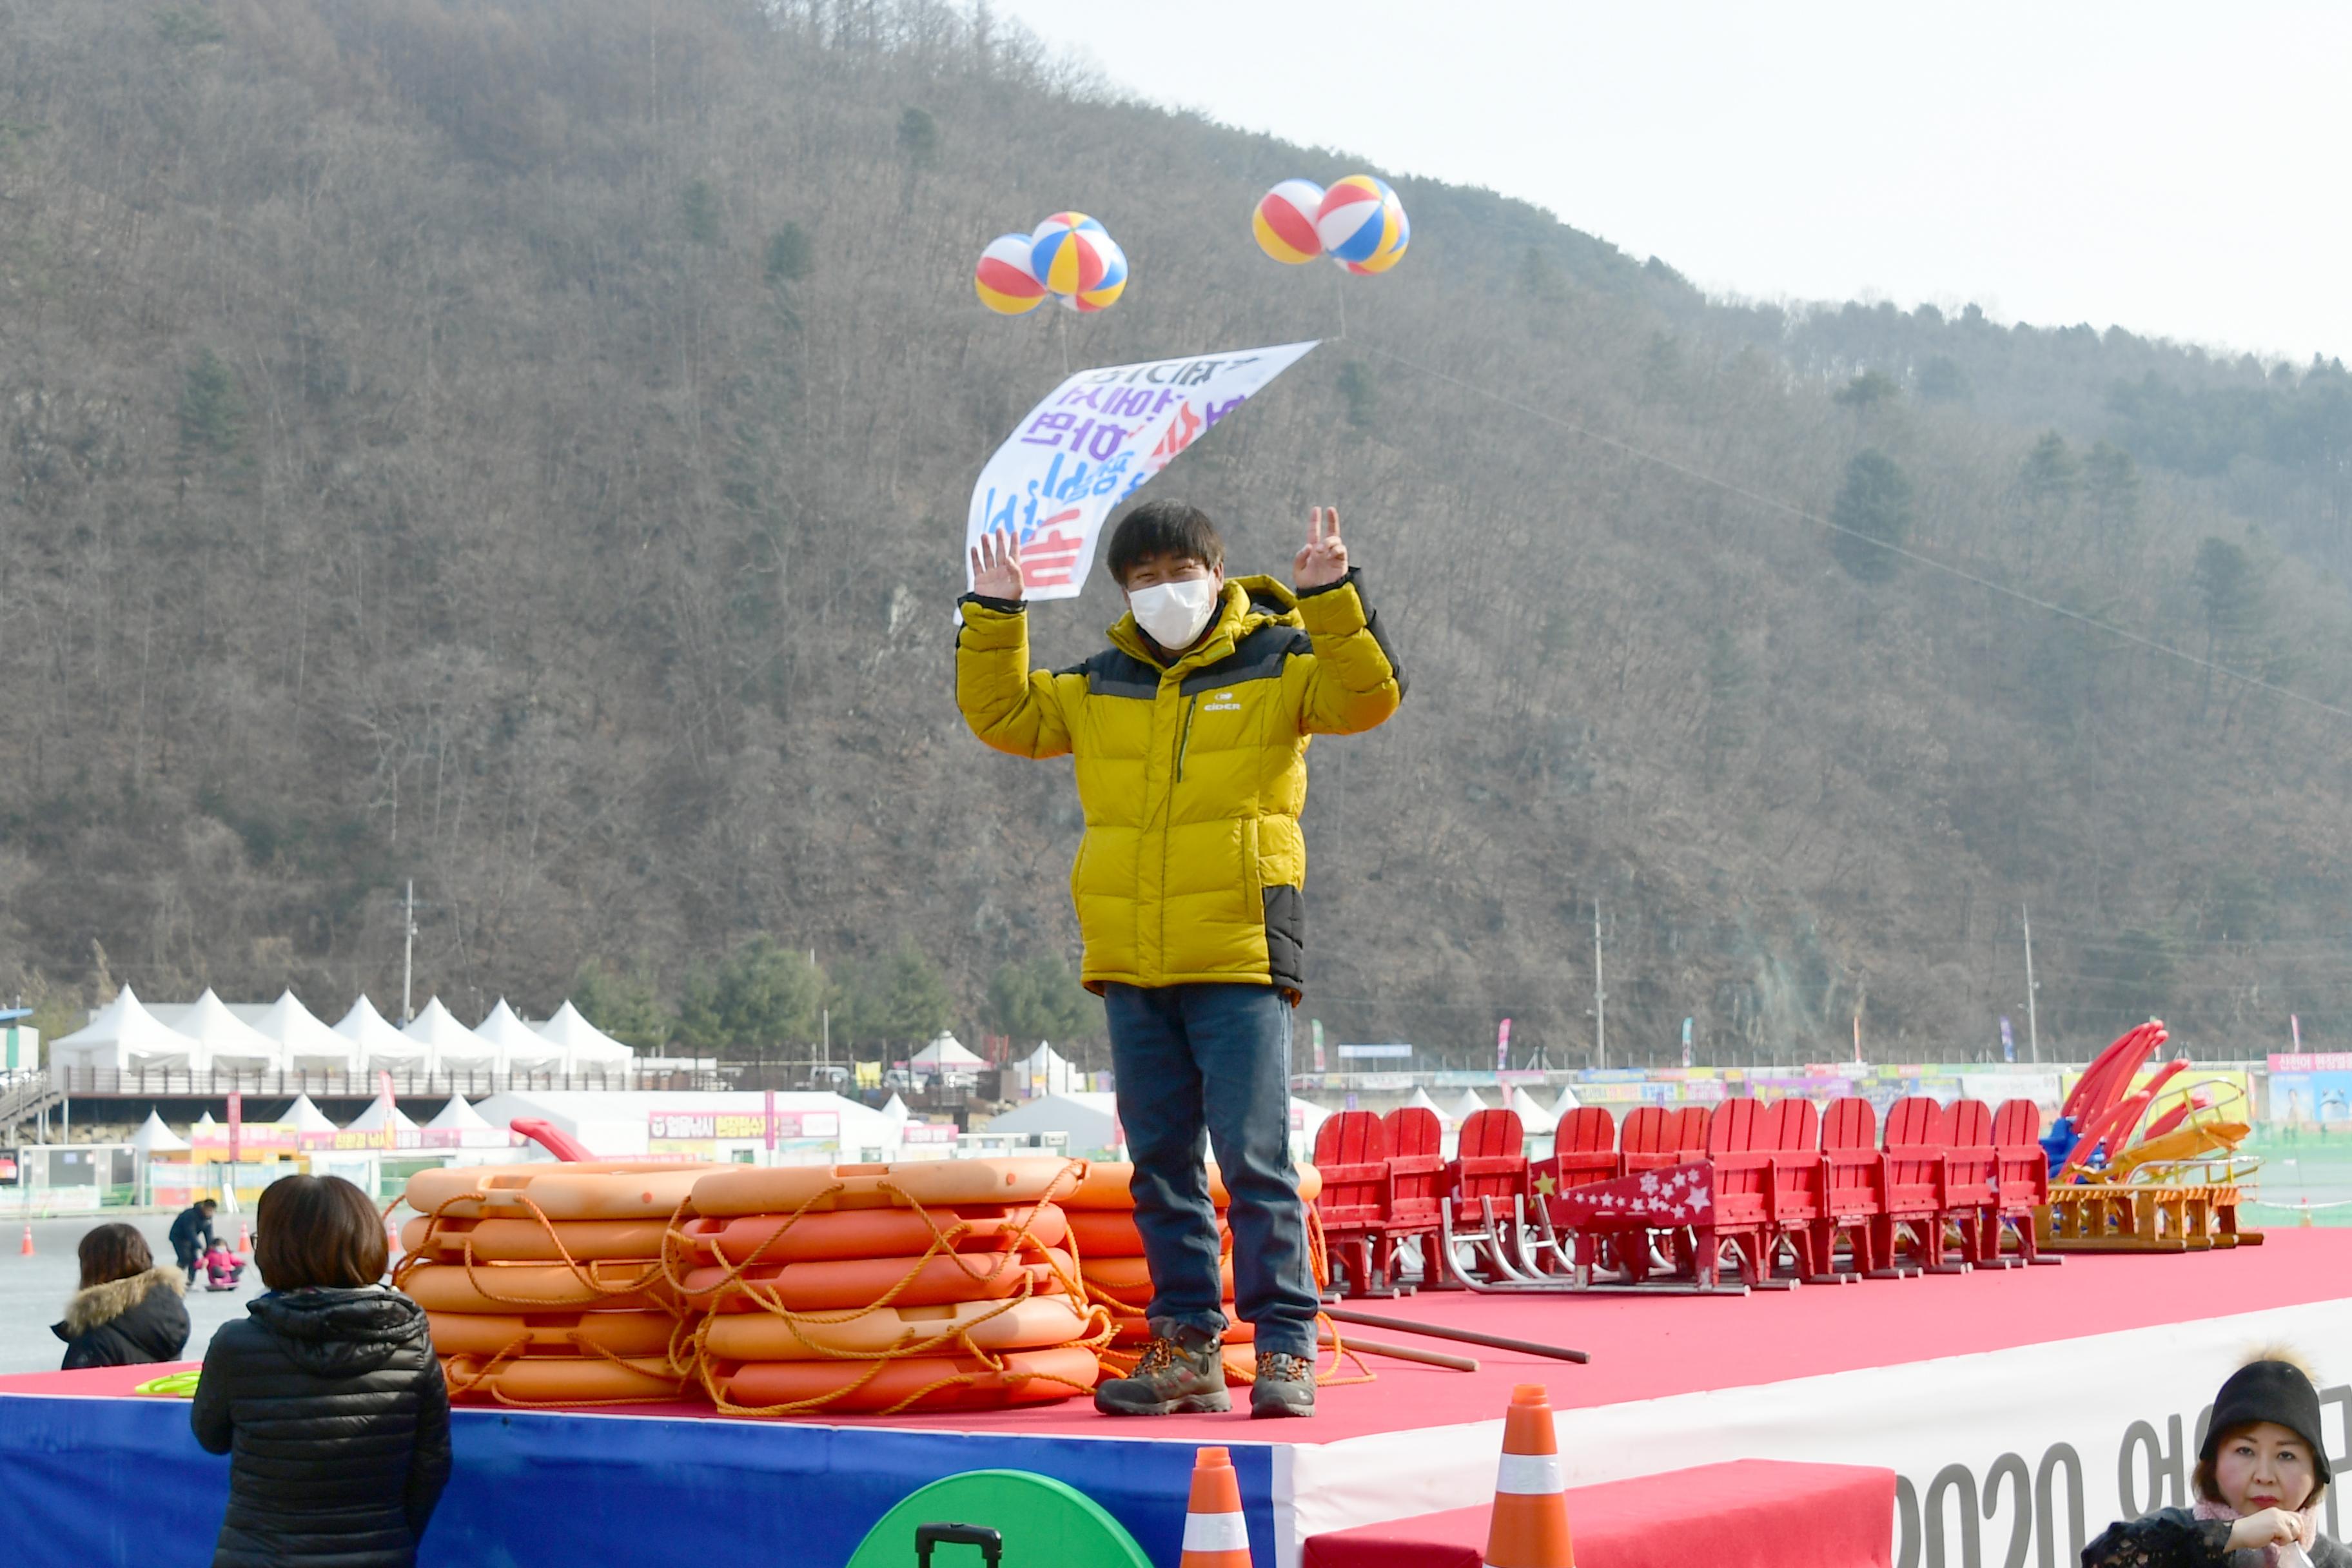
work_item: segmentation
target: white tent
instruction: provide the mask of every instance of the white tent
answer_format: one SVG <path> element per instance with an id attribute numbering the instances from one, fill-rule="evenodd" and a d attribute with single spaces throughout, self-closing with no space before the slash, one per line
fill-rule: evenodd
<path id="1" fill-rule="evenodd" d="M 425 1125 L 427 1129 L 439 1130 L 497 1131 L 460 1094 L 453 1093 L 447 1104 Z"/>
<path id="2" fill-rule="evenodd" d="M 918 1070 L 929 1069 L 937 1072 L 979 1068 L 987 1065 L 984 1059 L 969 1050 L 950 1034 L 944 1031 L 909 1059 L 909 1067 Z"/>
<path id="3" fill-rule="evenodd" d="M 353 1040 L 338 1033 L 310 1013 L 289 989 L 261 1015 L 253 1026 L 279 1043 L 285 1070 L 292 1072 L 352 1073 L 361 1070 L 363 1059 Z"/>
<path id="4" fill-rule="evenodd" d="M 984 1130 L 991 1133 L 1034 1133 L 1058 1131 L 1067 1134 L 1066 1151 L 1076 1157 L 1118 1151 L 1120 1142 L 1115 1095 L 1097 1092 L 1075 1092 L 1035 1098 L 990 1121 Z"/>
<path id="5" fill-rule="evenodd" d="M 236 1017 L 213 990 L 208 987 L 176 1026 L 177 1031 L 198 1042 L 201 1053 L 214 1069 L 247 1072 L 276 1071 L 284 1060 L 281 1043 Z"/>
<path id="6" fill-rule="evenodd" d="M 497 1043 L 465 1026 L 436 996 L 431 999 L 402 1033 L 426 1047 L 428 1070 L 437 1072 L 502 1071 L 505 1055 Z"/>
<path id="7" fill-rule="evenodd" d="M 1311 1154 L 1319 1127 L 1332 1113 L 1329 1109 L 1293 1095 L 1289 1100 L 1293 1153 L 1296 1158 L 1305 1158 Z"/>
<path id="8" fill-rule="evenodd" d="M 492 1043 L 498 1049 L 509 1072 L 561 1071 L 566 1063 L 563 1045 L 530 1027 L 501 997 L 476 1031 L 480 1037 Z"/>
<path id="9" fill-rule="evenodd" d="M 215 1131 L 220 1125 L 207 1109 L 192 1126 L 192 1132 L 198 1131 Z"/>
<path id="10" fill-rule="evenodd" d="M 1054 1051 L 1049 1043 L 1041 1041 L 1035 1051 L 1015 1064 L 1015 1084 L 1022 1097 L 1035 1093 L 1064 1094 L 1086 1089 L 1085 1075 L 1076 1070 L 1068 1060 Z"/>
<path id="11" fill-rule="evenodd" d="M 278 1119 L 280 1125 L 290 1127 L 299 1133 L 331 1132 L 337 1131 L 336 1124 L 319 1109 L 307 1094 L 303 1094 Z"/>
<path id="12" fill-rule="evenodd" d="M 383 1018 L 363 993 L 334 1027 L 334 1032 L 352 1041 L 365 1071 L 410 1071 L 427 1066 L 429 1050 L 424 1043 L 409 1038 Z"/>
<path id="13" fill-rule="evenodd" d="M 417 1130 L 415 1122 L 398 1109 L 394 1101 L 389 1097 L 379 1097 L 357 1118 L 342 1131 L 356 1132 L 381 1132 L 388 1128 L 396 1132 L 412 1132 Z"/>
<path id="14" fill-rule="evenodd" d="M 1457 1125 L 1480 1111 L 1490 1109 L 1475 1089 L 1465 1089 L 1460 1098 L 1442 1113 L 1447 1121 Z"/>
<path id="15" fill-rule="evenodd" d="M 1425 1088 L 1416 1087 L 1412 1096 L 1404 1108 L 1426 1110 L 1438 1116 L 1443 1123 L 1447 1114 L 1428 1093 Z"/>
<path id="16" fill-rule="evenodd" d="M 539 1034 L 562 1047 L 566 1069 L 573 1074 L 602 1069 L 625 1069 L 634 1059 L 633 1047 L 600 1031 L 567 1000 L 547 1022 L 538 1026 Z"/>
<path id="17" fill-rule="evenodd" d="M 1581 1108 L 1581 1103 L 1571 1086 L 1563 1086 L 1559 1096 L 1552 1107 L 1549 1115 L 1550 1121 L 1556 1127 L 1558 1121 L 1570 1111 Z"/>
<path id="18" fill-rule="evenodd" d="M 187 1151 L 191 1146 L 187 1141 L 175 1134 L 162 1121 L 158 1113 L 151 1110 L 150 1117 L 133 1132 L 131 1142 L 133 1148 L 143 1153 L 152 1153 Z"/>
<path id="19" fill-rule="evenodd" d="M 123 986 L 113 1000 L 96 1012 L 83 1028 L 49 1042 L 49 1061 L 55 1067 L 135 1072 L 160 1070 L 205 1071 L 210 1065 L 203 1042 L 166 1026 L 145 1009 L 129 985 Z"/>
<path id="20" fill-rule="evenodd" d="M 896 1121 L 904 1122 L 910 1119 L 911 1113 L 902 1098 L 894 1091 L 889 1099 L 880 1110 L 881 1114 Z"/>
<path id="21" fill-rule="evenodd" d="M 1519 1116 L 1525 1132 L 1539 1135 L 1548 1134 L 1556 1129 L 1557 1118 L 1531 1097 L 1524 1088 L 1515 1088 L 1510 1096 L 1508 1107 Z"/>

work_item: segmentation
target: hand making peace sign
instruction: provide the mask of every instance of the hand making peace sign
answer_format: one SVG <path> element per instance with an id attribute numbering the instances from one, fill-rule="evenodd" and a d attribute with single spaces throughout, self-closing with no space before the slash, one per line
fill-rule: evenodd
<path id="1" fill-rule="evenodd" d="M 1294 558 L 1294 586 L 1302 591 L 1329 585 L 1346 578 L 1349 569 L 1347 548 L 1341 539 L 1337 508 L 1315 507 L 1311 512 L 1309 541 Z"/>

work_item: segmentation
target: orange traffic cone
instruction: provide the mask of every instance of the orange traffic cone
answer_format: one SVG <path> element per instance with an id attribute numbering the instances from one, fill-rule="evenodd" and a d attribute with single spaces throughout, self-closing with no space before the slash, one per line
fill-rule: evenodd
<path id="1" fill-rule="evenodd" d="M 240 1257 L 248 1256 L 251 1251 L 250 1233 L 246 1220 L 240 1216 L 239 1232 L 234 1253 Z"/>
<path id="2" fill-rule="evenodd" d="M 20 1256 L 34 1256 L 36 1251 L 32 1226 L 28 1220 L 25 1226 L 20 1247 Z"/>
<path id="3" fill-rule="evenodd" d="M 1516 1386 L 1507 1417 L 1497 1484 L 1485 1559 L 1490 1568 L 1573 1568 L 1573 1552 L 1552 1415 L 1545 1385 L 1524 1384 Z"/>
<path id="4" fill-rule="evenodd" d="M 1179 1568 L 1251 1568 L 1251 1560 L 1236 1473 L 1231 1464 L 1228 1447 L 1208 1447 L 1198 1449 Z"/>

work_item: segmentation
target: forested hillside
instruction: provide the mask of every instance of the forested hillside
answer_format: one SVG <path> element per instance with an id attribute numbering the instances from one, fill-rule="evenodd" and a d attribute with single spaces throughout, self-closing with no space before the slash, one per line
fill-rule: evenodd
<path id="1" fill-rule="evenodd" d="M 2351 706 L 2352 404 L 2341 367 L 2251 367 L 2111 332 L 2008 331 L 1966 314 L 1708 304 L 1672 272 L 1492 194 L 1400 178 L 1414 248 L 1384 278 L 1275 266 L 1250 241 L 1249 205 L 1278 178 L 1345 174 L 1356 163 L 1122 101 L 981 13 L 911 0 L 20 0 L 0 11 L 0 975 L 58 1019 L 126 980 L 147 994 L 398 996 L 401 884 L 419 889 L 419 985 L 475 1016 L 499 994 L 543 1010 L 579 982 L 638 1037 L 804 1039 L 827 973 L 835 1040 L 905 1038 L 936 1019 L 1066 1037 L 1100 1025 L 1068 1004 L 1066 871 L 1080 829 L 1067 771 L 986 752 L 951 706 L 951 615 L 968 488 L 983 457 L 1065 367 L 1319 336 L 1330 341 L 1154 483 L 1227 519 L 1237 569 L 1285 572 L 1311 503 L 1335 502 L 1413 681 L 1406 709 L 1377 734 L 1317 745 L 1309 818 L 1310 1012 L 1333 1034 L 1483 1056 L 1499 1017 L 1561 1066 L 1588 1053 L 1595 903 L 1607 952 L 1611 1058 L 1666 1056 L 1691 1016 L 1700 1060 L 1843 1054 L 1939 1060 L 1991 1047 L 1997 1015 L 2024 1016 L 2019 907 L 2032 905 L 2043 1047 L 2079 1053 L 2154 1011 L 2201 1051 L 2352 1038 L 2352 721 L 1875 549 L 1877 539 L 2337 707 Z M 1102 316 L 990 317 L 968 283 L 981 245 L 1066 206 L 1103 216 L 1134 266 L 1127 298 Z M 1120 606 L 1104 584 L 1033 614 L 1040 660 L 1082 658 Z"/>

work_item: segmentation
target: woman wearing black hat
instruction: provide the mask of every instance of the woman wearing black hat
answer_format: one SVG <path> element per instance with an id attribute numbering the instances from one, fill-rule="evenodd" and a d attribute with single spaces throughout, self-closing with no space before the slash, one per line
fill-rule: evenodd
<path id="1" fill-rule="evenodd" d="M 2082 1552 L 2084 1568 L 2298 1568 L 2306 1562 L 2317 1568 L 2352 1568 L 2352 1552 L 2317 1533 L 2319 1506 L 2331 1477 L 2321 1437 L 2321 1414 L 2317 1393 L 2305 1371 L 2290 1361 L 2265 1355 L 2239 1369 L 2219 1390 L 2193 1478 L 2197 1501 L 2193 1509 L 2165 1509 L 2131 1521 L 2114 1524 Z"/>

